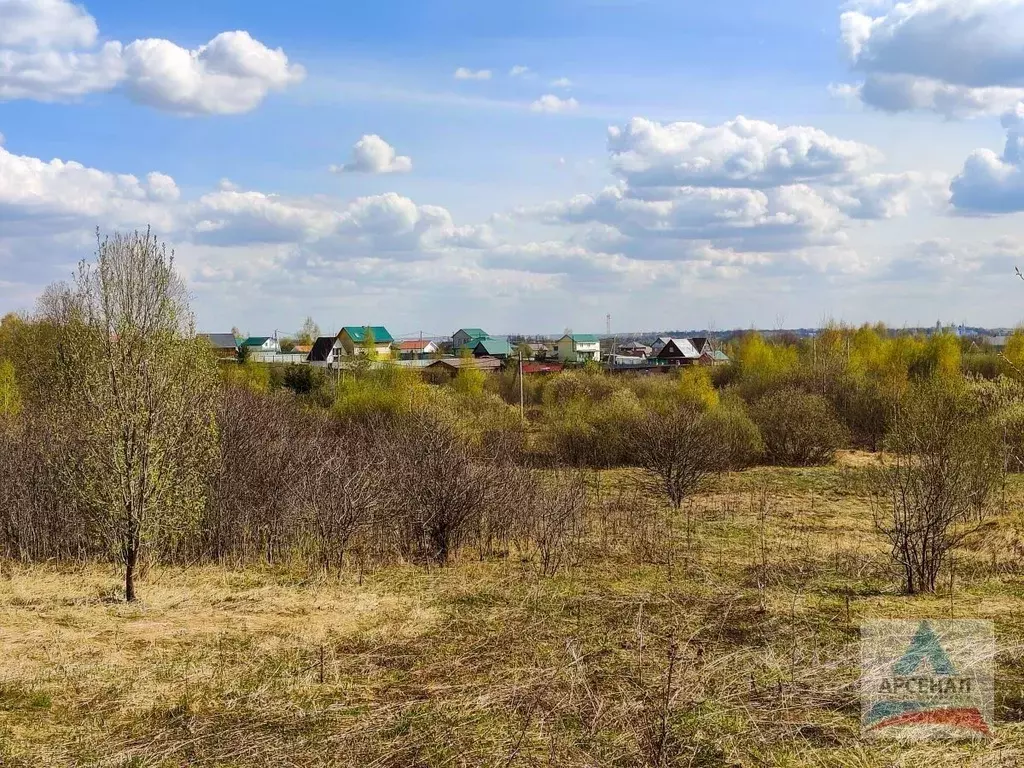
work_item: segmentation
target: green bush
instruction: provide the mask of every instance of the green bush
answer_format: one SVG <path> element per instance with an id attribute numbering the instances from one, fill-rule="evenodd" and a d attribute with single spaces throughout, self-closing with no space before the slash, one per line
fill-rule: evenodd
<path id="1" fill-rule="evenodd" d="M 784 389 L 768 394 L 757 401 L 751 410 L 751 416 L 760 430 L 765 446 L 765 457 L 770 463 L 785 466 L 811 466 L 828 464 L 833 460 L 836 450 L 850 443 L 847 428 L 838 419 L 832 406 L 824 397 L 795 389 Z"/>
<path id="2" fill-rule="evenodd" d="M 710 429 L 718 436 L 723 443 L 726 469 L 737 471 L 756 465 L 764 456 L 765 446 L 760 430 L 747 413 L 741 402 L 719 406 L 707 413 L 705 417 Z"/>

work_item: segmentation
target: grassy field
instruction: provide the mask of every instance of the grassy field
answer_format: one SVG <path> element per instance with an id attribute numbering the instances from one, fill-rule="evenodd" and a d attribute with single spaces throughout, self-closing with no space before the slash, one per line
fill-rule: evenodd
<path id="1" fill-rule="evenodd" d="M 152 569 L 140 585 L 141 604 L 118 603 L 113 569 L 4 566 L 0 586 L 0 763 L 5 766 L 533 766 L 730 765 L 734 766 L 1024 765 L 1024 600 L 1021 510 L 1024 482 L 1013 477 L 1000 499 L 1004 512 L 967 543 L 935 596 L 901 597 L 884 542 L 873 531 L 863 481 L 869 457 L 846 454 L 835 467 L 809 470 L 760 469 L 727 478 L 669 523 L 655 502 L 636 493 L 628 471 L 593 476 L 589 527 L 556 577 L 543 577 L 533 560 L 511 554 L 482 560 L 471 551 L 447 568 L 398 567 L 312 579 L 298 570 Z M 951 617 L 995 619 L 1000 650 L 997 678 L 997 736 L 989 744 L 897 746 L 861 741 L 857 692 L 858 622 L 865 618 Z"/>

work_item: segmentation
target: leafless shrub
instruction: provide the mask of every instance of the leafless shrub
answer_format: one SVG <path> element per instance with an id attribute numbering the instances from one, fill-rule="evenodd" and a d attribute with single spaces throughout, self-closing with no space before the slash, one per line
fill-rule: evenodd
<path id="1" fill-rule="evenodd" d="M 403 433 L 394 446 L 395 476 L 396 487 L 404 489 L 402 501 L 393 510 L 401 530 L 399 541 L 404 555 L 414 560 L 425 558 L 443 565 L 462 546 L 470 532 L 479 528 L 479 520 L 487 500 L 487 473 L 485 465 L 473 461 L 468 445 L 448 423 L 427 414 L 413 414 L 398 427 Z"/>
<path id="2" fill-rule="evenodd" d="M 104 550 L 91 541 L 82 517 L 73 507 L 74 500 L 62 491 L 57 465 L 58 457 L 54 447 L 58 439 L 46 419 L 25 410 L 17 418 L 0 419 L 0 512 L 0 550 L 4 557 L 24 561 L 37 561 L 51 559 L 72 559 L 100 555 Z"/>
<path id="3" fill-rule="evenodd" d="M 719 439 L 713 424 L 701 410 L 684 406 L 668 412 L 650 412 L 635 420 L 628 436 L 631 454 L 645 471 L 645 483 L 651 491 L 666 496 L 677 512 L 684 500 L 703 486 L 705 482 L 727 467 L 729 457 L 723 441 Z"/>
<path id="4" fill-rule="evenodd" d="M 238 563 L 261 561 L 271 564 L 281 562 L 295 542 L 301 507 L 302 477 L 307 466 L 304 434 L 309 422 L 287 396 L 267 396 L 239 387 L 229 387 L 223 392 L 218 409 L 220 455 L 207 506 L 200 524 L 203 540 L 202 554 L 216 560 Z"/>
<path id="5" fill-rule="evenodd" d="M 891 543 L 893 558 L 903 571 L 905 589 L 910 594 L 934 591 L 940 569 L 949 554 L 972 530 L 971 522 L 979 520 L 998 481 L 1002 467 L 998 434 L 990 422 L 975 410 L 961 391 L 940 382 L 918 386 L 900 407 L 887 441 L 891 459 L 878 468 L 874 475 L 875 496 L 874 500 L 875 526 Z"/>
<path id="6" fill-rule="evenodd" d="M 579 471 L 559 473 L 549 478 L 543 489 L 534 495 L 530 511 L 531 523 L 531 536 L 539 552 L 541 571 L 548 576 L 553 576 L 564 563 L 572 542 L 581 532 L 582 516 L 586 500 L 586 490 L 583 473 Z"/>
<path id="7" fill-rule="evenodd" d="M 369 530 L 386 504 L 380 485 L 385 464 L 378 444 L 364 430 L 352 429 L 341 435 L 339 426 L 324 418 L 318 418 L 314 427 L 307 434 L 308 447 L 304 457 L 305 468 L 301 475 L 301 505 L 309 525 L 321 563 L 326 570 L 343 565 L 345 552 L 358 534 Z"/>

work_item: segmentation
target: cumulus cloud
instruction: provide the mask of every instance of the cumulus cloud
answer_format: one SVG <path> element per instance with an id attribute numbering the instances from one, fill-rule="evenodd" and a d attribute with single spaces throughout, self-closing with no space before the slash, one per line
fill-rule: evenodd
<path id="1" fill-rule="evenodd" d="M 119 43 L 111 41 L 92 54 L 49 50 L 28 52 L 0 49 L 0 101 L 23 99 L 46 101 L 57 101 L 75 98 L 91 93 L 109 91 L 118 86 L 124 79 L 123 49 Z"/>
<path id="2" fill-rule="evenodd" d="M 843 186 L 827 188 L 822 191 L 823 197 L 852 219 L 884 220 L 908 216 L 916 198 L 923 199 L 926 204 L 934 208 L 944 208 L 948 203 L 949 176 L 942 174 L 922 174 L 915 171 L 895 174 L 873 173 L 864 175 Z"/>
<path id="3" fill-rule="evenodd" d="M 552 94 L 547 94 L 542 96 L 530 105 L 530 110 L 535 112 L 552 113 L 562 113 L 574 111 L 579 108 L 579 104 L 575 98 L 564 99 Z"/>
<path id="4" fill-rule="evenodd" d="M 604 224 L 629 238 L 653 240 L 700 241 L 727 248 L 744 248 L 761 251 L 783 250 L 808 244 L 835 242 L 839 236 L 841 214 L 807 186 L 797 185 L 766 190 L 681 187 L 659 189 L 656 196 L 621 186 L 608 188 L 596 195 L 579 195 L 563 203 L 552 203 L 536 208 L 519 210 L 517 215 L 537 218 L 549 224 Z"/>
<path id="5" fill-rule="evenodd" d="M 98 35 L 98 29 L 95 21 L 82 7 L 63 0 L 0 0 L 0 47 L 15 48 L 25 47 L 38 48 L 85 48 L 94 45 Z"/>
<path id="6" fill-rule="evenodd" d="M 454 78 L 457 80 L 490 80 L 492 76 L 491 70 L 484 69 L 478 70 L 474 70 L 464 67 L 460 67 L 454 71 Z"/>
<path id="7" fill-rule="evenodd" d="M 554 80 L 550 83 L 551 87 L 564 89 L 571 88 L 573 84 L 571 80 L 565 77 L 562 77 Z"/>
<path id="8" fill-rule="evenodd" d="M 811 267 L 817 270 L 864 271 L 866 264 L 847 247 L 848 233 L 857 221 L 890 219 L 906 215 L 919 197 L 936 204 L 944 203 L 949 179 L 916 173 L 882 173 L 874 170 L 882 155 L 870 146 L 838 138 L 818 129 L 802 126 L 784 127 L 742 117 L 714 126 L 683 122 L 663 124 L 640 117 L 608 130 L 609 165 L 619 182 L 599 192 L 514 210 L 511 218 L 571 231 L 572 258 L 582 258 L 581 252 L 607 254 L 642 262 L 700 263 L 707 269 L 733 273 L 785 263 L 795 269 Z"/>
<path id="9" fill-rule="evenodd" d="M 341 166 L 335 165 L 330 167 L 331 171 L 337 173 L 368 173 L 372 174 L 405 173 L 412 170 L 412 161 L 410 157 L 397 155 L 395 149 L 378 135 L 370 134 L 361 137 L 353 147 L 351 161 Z"/>
<path id="10" fill-rule="evenodd" d="M 950 187 L 952 205 L 960 212 L 979 215 L 1007 213 L 1024 211 L 1024 104 L 1019 104 L 1015 110 L 1004 115 L 1001 121 L 1008 134 L 1002 155 L 988 149 L 978 149 L 968 157 L 961 171 L 953 180 Z"/>
<path id="11" fill-rule="evenodd" d="M 762 121 L 746 119 L 742 116 L 721 125 L 711 126 L 686 122 L 664 124 L 636 117 L 624 126 L 610 128 L 608 142 L 612 168 L 634 186 L 667 186 L 678 185 L 764 188 L 811 181 L 834 181 L 854 178 L 879 159 L 879 153 L 870 146 L 837 138 L 815 128 L 797 126 L 784 128 Z"/>
<path id="12" fill-rule="evenodd" d="M 61 159 L 48 160 L 18 155 L 0 146 L 0 261 L 13 266 L 8 275 L 40 287 L 66 273 L 78 257 L 88 255 L 96 226 L 106 231 L 150 226 L 179 251 L 179 262 L 189 278 L 198 274 L 205 284 L 233 280 L 232 275 L 247 274 L 256 264 L 273 271 L 275 280 L 297 285 L 312 275 L 313 265 L 352 278 L 355 268 L 348 265 L 375 263 L 377 276 L 395 265 L 458 259 L 498 245 L 490 226 L 458 223 L 445 207 L 417 203 L 395 192 L 344 200 L 322 196 L 287 196 L 243 188 L 226 181 L 204 194 L 186 197 L 170 175 L 154 171 L 143 177 L 106 171 Z M 231 266 L 229 253 L 238 256 L 238 263 Z"/>
<path id="13" fill-rule="evenodd" d="M 304 79 L 304 68 L 290 62 L 282 49 L 271 49 L 242 31 L 223 32 L 195 50 L 187 50 L 165 39 L 137 40 L 127 45 L 112 40 L 96 48 L 98 32 L 95 21 L 83 8 L 63 0 L 0 0 L 0 99 L 62 100 L 121 87 L 130 98 L 157 108 L 187 114 L 230 114 L 249 111 L 259 105 L 270 91 L 283 89 Z"/>
<path id="14" fill-rule="evenodd" d="M 564 241 L 544 241 L 519 244 L 503 244 L 485 252 L 483 256 L 483 264 L 493 268 L 523 271 L 540 274 L 559 275 L 572 280 L 574 286 L 578 287 L 582 284 L 604 285 L 613 280 L 621 286 L 637 287 L 652 283 L 660 279 L 678 277 L 680 271 L 676 265 L 666 262 L 648 261 L 630 258 L 620 253 L 612 253 L 592 250 L 582 245 Z"/>
<path id="15" fill-rule="evenodd" d="M 407 260 L 431 258 L 449 248 L 480 248 L 492 244 L 490 229 L 485 226 L 456 226 L 449 211 L 439 206 L 419 205 L 407 197 L 392 193 L 358 198 L 347 203 L 322 198 L 288 197 L 228 188 L 204 195 L 189 207 L 187 236 L 195 242 L 207 245 L 228 246 L 289 243 L 309 246 L 327 258 L 346 258 L 369 253 Z"/>
<path id="16" fill-rule="evenodd" d="M 115 174 L 58 159 L 47 161 L 32 157 L 16 155 L 0 146 L 0 221 L 6 234 L 39 235 L 85 229 L 89 230 L 100 224 L 105 228 L 142 226 L 150 223 L 159 231 L 172 231 L 175 225 L 175 213 L 164 204 L 177 199 L 178 190 L 173 178 L 153 172 L 143 181 L 129 174 Z"/>
<path id="17" fill-rule="evenodd" d="M 220 33 L 208 43 L 194 50 L 186 50 L 166 40 L 152 39 L 134 41 L 125 48 L 124 55 L 127 93 L 135 100 L 162 109 L 189 114 L 231 114 L 249 111 L 259 105 L 271 90 L 280 90 L 303 79 L 305 73 L 302 66 L 291 64 L 282 49 L 271 50 L 244 31 Z"/>
<path id="18" fill-rule="evenodd" d="M 523 65 L 515 65 L 510 69 L 509 74 L 512 77 L 520 77 L 530 73 L 530 67 Z"/>
<path id="19" fill-rule="evenodd" d="M 909 0 L 879 9 L 880 15 L 872 15 L 872 9 L 849 10 L 840 16 L 841 37 L 854 69 L 865 78 L 853 91 L 869 106 L 890 111 L 922 109 L 953 116 L 1001 112 L 1024 97 L 1024 49 L 1018 44 L 1024 31 L 1024 4 L 1018 0 Z"/>

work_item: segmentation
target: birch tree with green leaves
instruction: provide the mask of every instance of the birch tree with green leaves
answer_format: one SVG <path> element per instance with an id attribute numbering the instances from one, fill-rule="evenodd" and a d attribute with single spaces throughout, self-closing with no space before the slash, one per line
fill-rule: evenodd
<path id="1" fill-rule="evenodd" d="M 217 387 L 216 364 L 197 338 L 184 284 L 175 271 L 173 254 L 147 230 L 99 239 L 95 262 L 81 262 L 72 285 L 55 286 L 42 309 L 58 328 L 57 365 L 60 393 L 55 405 L 66 440 L 63 470 L 79 509 L 124 568 L 125 600 L 134 601 L 140 560 L 149 545 L 159 542 L 164 549 L 191 532 L 202 508 L 218 442 L 214 410 Z"/>

